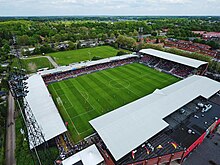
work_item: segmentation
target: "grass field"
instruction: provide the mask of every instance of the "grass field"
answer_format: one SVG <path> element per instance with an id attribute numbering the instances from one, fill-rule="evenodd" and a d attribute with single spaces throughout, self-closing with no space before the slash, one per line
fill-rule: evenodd
<path id="1" fill-rule="evenodd" d="M 66 65 L 77 62 L 89 60 L 93 58 L 94 56 L 98 56 L 102 58 L 106 58 L 114 56 L 120 51 L 112 47 L 108 46 L 99 46 L 97 47 L 91 48 L 87 48 L 75 50 L 67 51 L 62 51 L 54 53 L 46 54 L 49 56 L 53 57 L 57 64 L 62 65 Z M 128 50 L 127 52 L 129 52 Z"/>
<path id="2" fill-rule="evenodd" d="M 48 68 L 52 69 L 53 67 L 49 60 L 47 58 L 43 57 L 38 57 L 40 58 L 24 59 L 21 60 L 23 67 L 24 68 L 26 69 L 28 73 L 33 73 L 37 71 L 39 69 L 44 68 Z M 18 62 L 17 59 L 15 59 L 12 65 L 13 66 L 18 66 Z"/>
<path id="3" fill-rule="evenodd" d="M 163 73 L 162 73 L 138 63 L 133 63 L 135 64 L 131 64 L 97 72 L 72 79 L 65 80 L 60 82 L 53 83 L 48 86 L 49 90 L 52 95 L 54 100 L 58 107 L 63 119 L 69 123 L 68 128 L 74 141 L 76 142 L 80 140 L 93 133 L 93 129 L 88 122 L 92 119 L 115 109 L 135 100 L 151 93 L 158 88 L 160 89 L 178 81 L 179 79 L 173 76 Z"/>

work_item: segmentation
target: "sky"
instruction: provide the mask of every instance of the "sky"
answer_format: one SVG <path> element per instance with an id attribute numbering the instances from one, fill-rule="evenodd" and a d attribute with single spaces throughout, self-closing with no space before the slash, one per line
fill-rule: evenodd
<path id="1" fill-rule="evenodd" d="M 158 15 L 178 15 L 182 16 L 194 15 L 200 15 L 211 16 L 213 15 L 220 16 L 220 0 L 0 0 L 0 16 L 61 16 L 90 15 L 151 15 L 149 16 Z"/>

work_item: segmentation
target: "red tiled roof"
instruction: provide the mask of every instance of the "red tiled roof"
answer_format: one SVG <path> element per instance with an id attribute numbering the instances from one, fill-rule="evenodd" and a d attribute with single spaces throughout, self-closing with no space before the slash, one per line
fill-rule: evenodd
<path id="1" fill-rule="evenodd" d="M 192 52 L 200 52 L 200 53 L 214 57 L 217 55 L 217 51 L 210 50 L 211 47 L 207 45 L 198 43 L 194 43 L 190 41 L 188 41 L 180 40 L 175 42 L 173 41 L 166 40 L 165 46 L 174 47 L 184 50 Z"/>

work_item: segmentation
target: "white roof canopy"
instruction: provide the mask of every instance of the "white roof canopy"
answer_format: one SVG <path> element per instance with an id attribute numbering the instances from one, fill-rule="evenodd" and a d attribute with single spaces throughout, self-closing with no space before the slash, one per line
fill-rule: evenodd
<path id="1" fill-rule="evenodd" d="M 87 67 L 99 64 L 107 63 L 112 61 L 119 60 L 127 59 L 133 57 L 138 57 L 138 55 L 130 54 L 126 54 L 128 55 L 116 56 L 112 57 L 98 60 L 93 61 L 81 62 L 77 63 L 67 66 L 61 66 L 57 68 L 43 71 L 37 72 L 43 76 L 43 75 L 54 74 L 52 73 L 63 72 L 73 70 L 79 69 L 85 67 Z"/>
<path id="2" fill-rule="evenodd" d="M 208 98 L 220 90 L 220 83 L 205 77 L 197 76 L 193 76 L 160 90 L 157 90 L 153 93 L 140 99 L 126 105 L 95 119 L 91 120 L 90 123 L 93 127 L 98 133 L 115 159 L 117 161 L 125 155 L 143 143 L 150 138 L 163 129 L 169 125 L 162 119 L 183 106 L 199 96 L 204 96 L 202 97 Z"/>
<path id="3" fill-rule="evenodd" d="M 104 161 L 103 157 L 101 155 L 95 145 L 94 143 L 93 145 L 81 151 L 66 159 L 62 161 L 62 164 L 65 165 L 72 165 L 80 161 L 82 161 L 83 165 L 96 165 Z"/>
<path id="4" fill-rule="evenodd" d="M 58 111 L 48 90 L 42 78 L 39 74 L 35 74 L 35 75 L 30 76 L 27 81 L 28 88 L 29 92 L 26 98 L 34 115 L 37 122 L 41 129 L 45 139 L 47 141 L 67 131 L 67 130 Z M 30 138 L 30 148 L 33 148 L 32 144 Z"/>
<path id="5" fill-rule="evenodd" d="M 170 53 L 165 52 L 153 49 L 144 49 L 140 50 L 140 52 L 148 55 L 153 56 L 167 60 L 175 62 L 181 64 L 195 68 L 197 68 L 201 66 L 201 65 L 208 64 L 208 62 L 206 62 L 198 60 L 193 59 L 186 57 L 182 57 L 184 56 L 177 55 Z"/>

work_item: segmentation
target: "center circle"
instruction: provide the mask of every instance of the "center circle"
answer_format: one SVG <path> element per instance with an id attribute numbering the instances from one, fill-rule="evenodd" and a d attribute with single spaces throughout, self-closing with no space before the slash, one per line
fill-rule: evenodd
<path id="1" fill-rule="evenodd" d="M 120 80 L 111 80 L 109 83 L 110 86 L 114 88 L 119 89 L 126 88 L 130 86 L 130 84 L 129 80 L 126 80 L 126 79 L 122 81 Z"/>

